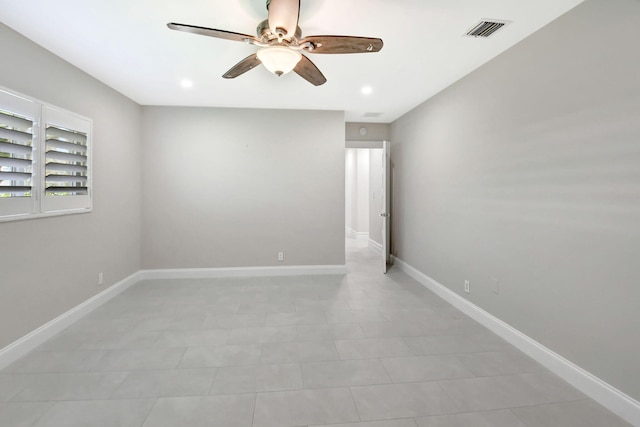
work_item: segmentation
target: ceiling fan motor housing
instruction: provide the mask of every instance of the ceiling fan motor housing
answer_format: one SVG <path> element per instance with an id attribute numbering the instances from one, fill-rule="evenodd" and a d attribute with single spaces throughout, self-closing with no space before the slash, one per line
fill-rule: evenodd
<path id="1" fill-rule="evenodd" d="M 258 25 L 256 31 L 258 38 L 262 39 L 266 39 L 266 41 L 275 40 L 280 38 L 278 34 L 273 34 L 269 26 L 268 20 L 264 20 Z M 297 40 L 302 37 L 302 29 L 298 26 L 294 35 L 292 38 Z"/>

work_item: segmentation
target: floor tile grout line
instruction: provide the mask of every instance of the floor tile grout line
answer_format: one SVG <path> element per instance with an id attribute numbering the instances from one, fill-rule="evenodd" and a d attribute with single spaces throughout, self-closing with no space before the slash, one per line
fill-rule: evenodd
<path id="1" fill-rule="evenodd" d="M 140 427 L 143 427 L 144 425 L 147 421 L 154 408 L 155 408 L 158 403 L 160 399 L 161 398 L 156 398 L 153 404 L 147 413 L 144 419 L 140 425 Z"/>
<path id="2" fill-rule="evenodd" d="M 523 374 L 515 374 L 501 375 L 489 377 L 468 377 L 462 378 L 458 377 L 448 379 L 444 378 L 440 379 L 395 382 L 388 373 L 383 363 L 381 363 L 390 381 L 389 383 L 375 383 L 344 385 L 332 385 L 308 388 L 303 382 L 303 389 L 271 390 L 260 391 L 263 393 L 276 393 L 285 391 L 308 390 L 322 390 L 342 388 L 384 386 L 413 384 L 436 383 L 440 383 L 446 381 L 454 381 L 487 378 L 502 378 L 519 377 Z M 113 399 L 109 398 L 67 399 L 55 400 L 55 402 L 62 401 L 85 401 L 108 400 L 138 400 L 148 398 L 142 397 L 140 398 L 133 398 Z M 532 406 L 570 402 L 585 401 L 589 401 L 589 398 L 577 398 L 552 401 L 525 406 Z M 237 365 L 213 368 L 196 368 L 199 369 L 216 369 L 212 382 L 212 387 L 219 370 L 225 368 L 231 368 L 247 366 L 262 366 L 258 364 L 256 365 Z M 136 372 L 170 372 L 174 370 L 171 369 L 167 370 L 152 370 L 130 371 L 112 371 L 115 372 L 121 372 L 129 374 Z M 301 362 L 295 363 L 274 364 L 277 365 L 299 365 L 301 368 L 301 375 L 304 375 L 301 365 L 305 363 L 325 363 L 323 362 Z M 255 392 L 249 391 L 244 392 L 215 394 L 215 396 L 222 395 L 228 395 L 249 394 Z M 48 400 L 23 400 L 19 401 L 9 401 L 6 403 L 15 402 L 45 402 Z M 177 395 L 175 396 L 157 396 L 160 397 L 184 397 L 184 395 Z M 193 396 L 210 396 L 211 387 L 208 394 Z M 124 379 L 123 382 L 117 386 L 114 392 L 124 383 Z M 529 386 L 534 392 L 539 390 Z M 342 361 L 326 361 L 329 363 Z M 380 359 L 365 359 L 368 360 L 382 360 Z M 153 396 L 147 397 L 152 398 Z"/>
<path id="3" fill-rule="evenodd" d="M 32 427 L 36 425 L 40 420 L 41 419 L 52 409 L 56 402 L 49 402 L 49 407 L 38 416 L 30 425 L 30 427 Z"/>
<path id="4" fill-rule="evenodd" d="M 384 359 L 382 358 L 379 359 L 379 363 L 382 367 L 387 377 L 391 383 L 395 383 L 395 380 L 393 379 L 384 363 Z"/>
<path id="5" fill-rule="evenodd" d="M 183 351 L 175 366 L 171 369 L 173 370 L 178 369 L 178 368 L 182 362 L 189 348 L 185 346 Z"/>
<path id="6" fill-rule="evenodd" d="M 512 409 L 518 409 L 516 408 L 508 408 L 507 410 L 518 420 L 524 425 L 527 426 L 527 423 L 518 416 L 518 414 Z"/>
<path id="7" fill-rule="evenodd" d="M 161 398 L 184 397 L 188 396 L 158 396 L 136 397 L 110 398 L 85 398 L 81 399 L 75 398 L 70 398 L 53 400 L 49 399 L 45 400 L 31 400 L 25 401 L 3 402 L 1 403 L 10 403 L 14 404 L 25 403 L 49 403 L 56 404 L 54 403 L 73 402 L 96 402 L 119 401 L 127 401 L 138 400 L 136 401 L 151 400 Z M 205 395 L 193 395 L 199 397 L 205 397 Z"/>
<path id="8" fill-rule="evenodd" d="M 212 395 L 212 393 L 211 393 L 213 389 L 217 378 L 220 372 L 220 368 L 217 368 L 216 366 L 215 370 L 215 374 L 214 372 L 213 378 L 210 385 L 208 389 L 207 395 Z"/>
<path id="9" fill-rule="evenodd" d="M 255 418 L 257 406 L 258 396 L 258 392 L 254 393 L 253 404 L 252 416 L 251 425 L 253 426 L 255 423 Z"/>
<path id="10" fill-rule="evenodd" d="M 351 387 L 349 387 L 350 394 L 353 402 L 353 404 L 357 414 L 360 421 L 361 422 L 363 421 L 362 416 L 360 413 L 360 411 L 358 408 L 357 402 L 354 394 L 353 393 L 353 388 Z"/>
<path id="11" fill-rule="evenodd" d="M 305 379 L 304 370 L 302 364 L 303 366 L 303 362 L 299 362 L 299 365 L 301 377 L 303 390 L 307 390 L 308 388 Z"/>

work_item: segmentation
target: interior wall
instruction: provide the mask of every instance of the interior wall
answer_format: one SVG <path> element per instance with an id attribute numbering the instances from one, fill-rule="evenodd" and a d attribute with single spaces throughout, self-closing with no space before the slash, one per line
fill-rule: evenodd
<path id="1" fill-rule="evenodd" d="M 357 152 L 358 161 L 357 178 L 357 184 L 358 188 L 357 195 L 357 204 L 358 208 L 357 213 L 357 221 L 356 232 L 363 234 L 369 234 L 369 154 L 367 149 L 358 149 Z"/>
<path id="2" fill-rule="evenodd" d="M 357 224 L 357 150 L 353 149 L 346 149 L 345 153 L 345 232 L 347 236 L 354 233 Z"/>
<path id="3" fill-rule="evenodd" d="M 363 149 L 345 148 L 346 170 L 346 210 L 345 214 L 346 218 L 346 233 L 352 237 L 368 237 L 369 232 L 370 208 L 370 185 L 369 180 L 370 176 L 369 153 L 370 149 Z"/>
<path id="4" fill-rule="evenodd" d="M 384 211 L 383 207 L 382 158 L 383 149 L 368 149 L 369 161 L 369 239 L 381 245 L 382 243 L 382 217 L 379 215 Z"/>
<path id="5" fill-rule="evenodd" d="M 391 136 L 391 124 L 383 123 L 346 122 L 345 125 L 345 135 L 346 141 L 382 141 L 389 140 Z M 367 131 L 366 135 L 361 135 L 360 130 L 363 126 Z M 360 148 L 366 148 L 365 146 Z"/>
<path id="6" fill-rule="evenodd" d="M 638 251 L 640 240 L 640 98 L 638 41 L 640 37 L 640 2 L 633 0 L 588 0 L 392 124 L 392 134 L 395 169 L 394 238 L 399 257 L 452 290 L 635 399 L 640 401 L 640 371 L 637 364 L 639 354 L 640 298 Z M 464 279 L 470 280 L 471 294 L 463 293 Z M 497 280 L 499 293 L 491 292 Z"/>
<path id="7" fill-rule="evenodd" d="M 0 50 L 14 65 L 4 64 L 0 73 L 0 85 L 13 90 L 93 119 L 93 212 L 89 213 L 0 223 L 0 233 L 3 242 L 10 242 L 12 250 L 0 250 L 0 349 L 140 269 L 141 265 L 140 246 L 141 193 L 140 172 L 141 157 L 140 142 L 141 107 L 88 75 L 0 23 Z M 98 272 L 104 272 L 104 286 L 97 286 Z"/>
<path id="8" fill-rule="evenodd" d="M 344 265 L 345 189 L 344 112 L 320 111 L 266 110 L 171 107 L 143 107 L 144 158 L 143 165 L 143 265 L 145 269 L 235 267 L 293 265 Z M 278 251 L 284 252 L 284 261 L 277 262 Z"/>

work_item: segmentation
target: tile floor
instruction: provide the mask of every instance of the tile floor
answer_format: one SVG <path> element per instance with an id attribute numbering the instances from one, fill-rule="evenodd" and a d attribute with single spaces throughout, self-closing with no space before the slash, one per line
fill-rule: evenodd
<path id="1" fill-rule="evenodd" d="M 321 426 L 345 427 L 510 426 L 615 427 L 627 424 L 397 270 L 383 276 L 378 270 L 378 257 L 359 241 L 351 240 L 347 243 L 349 275 L 271 278 L 149 281 L 137 284 L 0 373 L 0 425 L 4 427 L 201 427 L 290 427 Z"/>

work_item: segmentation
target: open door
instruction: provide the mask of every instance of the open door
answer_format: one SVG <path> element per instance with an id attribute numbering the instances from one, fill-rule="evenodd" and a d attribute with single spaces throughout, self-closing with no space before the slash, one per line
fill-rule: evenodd
<path id="1" fill-rule="evenodd" d="M 382 260 L 383 272 L 385 275 L 388 270 L 390 262 L 390 177 L 391 169 L 390 164 L 390 146 L 388 141 L 383 141 L 382 158 L 382 203 L 383 211 L 379 214 L 382 218 Z"/>

